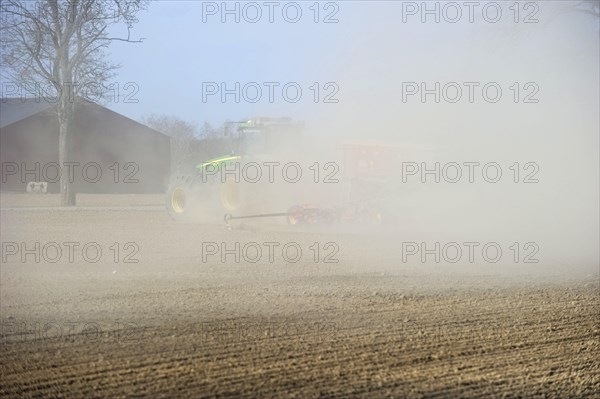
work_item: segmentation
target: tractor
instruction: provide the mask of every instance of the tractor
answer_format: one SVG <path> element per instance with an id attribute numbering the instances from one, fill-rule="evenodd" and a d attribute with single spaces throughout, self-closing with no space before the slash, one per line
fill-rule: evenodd
<path id="1" fill-rule="evenodd" d="M 407 192 L 404 185 L 398 184 L 397 177 L 400 166 L 400 160 L 414 153 L 414 149 L 397 143 L 368 140 L 351 140 L 338 142 L 338 151 L 333 150 L 336 168 L 341 169 L 339 184 L 306 185 L 298 184 L 271 184 L 267 181 L 255 182 L 240 177 L 240 170 L 251 164 L 259 165 L 266 162 L 290 160 L 300 161 L 301 156 L 308 154 L 302 138 L 303 125 L 288 118 L 270 118 L 261 117 L 242 122 L 226 123 L 223 134 L 231 149 L 229 154 L 200 163 L 192 175 L 175 176 L 168 191 L 166 204 L 170 215 L 177 220 L 225 221 L 227 225 L 237 219 L 285 217 L 288 224 L 329 224 L 337 222 L 357 222 L 361 224 L 390 224 L 394 218 L 398 194 Z M 316 143 L 312 143 L 312 148 L 319 147 Z M 312 165 L 304 171 L 313 170 Z"/>
<path id="2" fill-rule="evenodd" d="M 241 122 L 229 122 L 224 125 L 223 139 L 231 149 L 229 154 L 207 160 L 197 165 L 193 173 L 186 175 L 177 175 L 172 178 L 167 192 L 166 203 L 167 210 L 173 219 L 180 221 L 217 220 L 222 220 L 223 214 L 235 214 L 264 211 L 263 205 L 267 203 L 274 188 L 264 182 L 250 183 L 240 175 L 240 169 L 252 162 L 256 164 L 297 156 L 300 151 L 303 123 L 292 121 L 289 117 L 280 118 L 259 117 Z"/>

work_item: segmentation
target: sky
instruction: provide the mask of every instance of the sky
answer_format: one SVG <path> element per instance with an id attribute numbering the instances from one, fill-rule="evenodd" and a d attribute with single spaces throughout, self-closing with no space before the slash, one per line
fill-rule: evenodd
<path id="1" fill-rule="evenodd" d="M 262 15 L 257 23 L 246 22 L 257 14 L 247 3 L 231 2 L 224 6 L 231 10 L 238 6 L 239 23 L 235 21 L 235 13 L 222 16 L 223 2 L 177 1 L 151 2 L 147 10 L 140 13 L 132 34 L 145 40 L 140 44 L 114 42 L 110 49 L 111 59 L 122 64 L 115 81 L 121 95 L 116 102 L 114 97 L 107 106 L 136 120 L 153 113 L 173 115 L 195 123 L 209 122 L 217 126 L 226 120 L 239 120 L 257 115 L 288 116 L 331 129 L 348 129 L 344 120 L 355 127 L 357 115 L 369 116 L 368 120 L 382 121 L 381 134 L 390 129 L 395 118 L 425 117 L 431 110 L 424 106 L 416 107 L 402 102 L 402 82 L 466 81 L 471 80 L 502 81 L 506 92 L 512 81 L 536 81 L 545 74 L 556 83 L 556 76 L 591 74 L 597 66 L 598 32 L 593 20 L 581 15 L 558 15 L 543 5 L 533 15 L 539 23 L 511 23 L 514 17 L 507 8 L 498 23 L 482 21 L 483 12 L 480 7 L 473 10 L 474 22 L 469 22 L 468 10 L 462 7 L 462 17 L 455 23 L 449 23 L 453 11 L 440 5 L 440 23 L 435 23 L 435 15 L 408 12 L 413 5 L 420 6 L 420 2 L 371 2 L 361 1 L 318 3 L 319 23 L 315 23 L 314 2 L 297 2 L 303 14 L 297 23 L 286 22 L 285 16 L 293 20 L 295 7 L 282 8 L 291 2 L 277 2 L 273 12 L 273 23 L 269 22 L 269 9 L 258 1 Z M 222 88 L 235 91 L 237 82 L 239 86 L 240 102 L 231 93 L 222 101 L 220 94 Z M 519 18 L 524 19 L 532 10 L 522 9 Z M 270 102 L 268 84 L 273 84 L 273 98 Z M 285 84 L 291 85 L 286 98 L 282 89 Z M 412 131 L 431 130 L 430 126 L 423 125 Z M 257 85 L 261 90 L 260 100 L 253 102 L 257 97 Z M 296 86 L 303 91 L 296 101 Z M 314 102 L 318 86 L 319 99 Z M 208 95 L 210 89 L 219 91 Z M 454 109 L 463 106 L 462 100 Z"/>
<path id="2" fill-rule="evenodd" d="M 225 119 L 235 120 L 263 114 L 278 115 L 306 114 L 310 106 L 309 86 L 316 82 L 323 84 L 335 80 L 340 59 L 338 54 L 347 46 L 347 40 L 358 33 L 355 29 L 349 29 L 349 24 L 315 24 L 310 21 L 308 3 L 302 5 L 303 17 L 295 24 L 285 22 L 280 14 L 275 14 L 274 23 L 268 23 L 268 15 L 263 15 L 263 21 L 253 24 L 244 22 L 236 23 L 232 15 L 226 23 L 221 23 L 220 15 L 206 17 L 207 23 L 202 22 L 203 2 L 187 1 L 152 2 L 147 12 L 141 13 L 139 23 L 135 27 L 135 34 L 146 38 L 143 44 L 127 44 L 117 43 L 111 48 L 112 58 L 124 63 L 117 79 L 122 82 L 135 81 L 139 87 L 139 104 L 115 104 L 114 108 L 120 112 L 137 117 L 152 112 L 170 114 L 199 123 L 205 121 L 220 125 Z M 232 94 L 224 105 L 217 95 L 202 102 L 202 82 L 226 83 L 232 89 L 237 81 L 242 86 L 250 82 L 256 82 L 264 89 L 263 100 L 255 104 L 242 101 L 237 104 Z M 303 91 L 301 100 L 295 104 L 285 101 L 279 92 L 271 104 L 268 99 L 268 89 L 262 82 L 299 82 Z M 342 20 L 350 13 L 341 6 L 338 19 Z"/>

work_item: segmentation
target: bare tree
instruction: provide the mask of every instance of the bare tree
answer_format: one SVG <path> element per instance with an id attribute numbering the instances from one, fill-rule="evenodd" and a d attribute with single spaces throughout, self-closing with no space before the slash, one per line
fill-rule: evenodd
<path id="1" fill-rule="evenodd" d="M 75 205 L 75 194 L 72 187 L 72 168 L 65 167 L 72 158 L 72 123 L 82 89 L 91 85 L 101 86 L 110 79 L 119 65 L 107 60 L 106 49 L 112 41 L 140 42 L 144 39 L 132 39 L 131 30 L 138 12 L 146 7 L 147 2 L 142 0 L 47 0 L 32 2 L 12 0 L 1 0 L 0 5 L 2 78 L 23 86 L 39 95 L 41 87 L 51 86 L 54 90 L 59 127 L 59 163 L 63 171 L 60 182 L 61 205 Z M 110 26 L 122 24 L 127 30 L 122 37 L 113 37 L 109 31 Z"/>
<path id="2" fill-rule="evenodd" d="M 596 0 L 579 0 L 577 1 L 569 1 L 552 3 L 554 11 L 550 17 L 551 22 L 552 21 L 567 14 L 577 14 L 589 16 L 590 26 L 594 27 L 598 30 L 600 30 L 600 26 L 598 23 L 600 19 L 600 1 Z"/>
<path id="3" fill-rule="evenodd" d="M 198 147 L 197 142 L 198 129 L 196 125 L 173 116 L 152 114 L 147 117 L 142 118 L 142 122 L 152 128 L 170 137 L 171 141 L 171 169 L 172 173 L 182 173 L 197 161 L 195 151 Z"/>
<path id="4" fill-rule="evenodd" d="M 205 122 L 199 126 L 194 123 L 188 122 L 175 116 L 152 114 L 142 119 L 142 123 L 170 137 L 171 139 L 171 171 L 173 175 L 188 175 L 194 172 L 197 165 L 212 158 L 226 155 L 230 149 L 230 142 L 223 137 L 223 128 L 214 128 L 210 123 Z"/>
<path id="5" fill-rule="evenodd" d="M 584 1 L 579 1 L 572 5 L 574 10 L 582 13 L 587 14 L 597 19 L 600 18 L 600 2 L 597 0 L 582 0 Z"/>

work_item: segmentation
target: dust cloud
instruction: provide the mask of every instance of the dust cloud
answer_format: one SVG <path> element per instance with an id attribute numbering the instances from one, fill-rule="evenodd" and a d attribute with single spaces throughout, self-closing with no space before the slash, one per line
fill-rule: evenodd
<path id="1" fill-rule="evenodd" d="M 515 243 L 521 246 L 521 258 L 527 251 L 522 248 L 527 242 L 539 263 L 526 265 L 537 273 L 598 273 L 599 216 L 598 119 L 598 28 L 586 15 L 565 11 L 567 3 L 542 4 L 536 24 L 485 23 L 482 19 L 473 23 L 437 23 L 421 24 L 418 16 L 404 24 L 397 21 L 402 5 L 386 3 L 385 7 L 399 12 L 382 13 L 365 5 L 357 7 L 360 11 L 345 16 L 349 45 L 328 49 L 329 70 L 339 87 L 339 104 L 320 104 L 308 116 L 307 136 L 309 144 L 301 150 L 306 159 L 333 159 L 344 167 L 343 143 L 353 141 L 393 148 L 394 159 L 385 160 L 384 185 L 373 192 L 390 224 L 382 235 L 399 244 L 406 241 L 431 244 L 454 242 L 499 242 L 504 250 L 503 260 L 494 266 L 499 269 L 509 266 L 515 267 L 509 247 Z M 338 187 L 351 185 L 351 177 L 343 174 Z M 339 204 L 344 204 L 343 188 L 337 191 Z M 334 203 L 331 191 L 322 202 Z M 389 253 L 402 249 L 393 245 Z"/>

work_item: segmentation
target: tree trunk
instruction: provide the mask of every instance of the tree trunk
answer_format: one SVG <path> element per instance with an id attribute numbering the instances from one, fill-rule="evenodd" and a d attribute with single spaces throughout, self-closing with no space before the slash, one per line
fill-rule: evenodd
<path id="1" fill-rule="evenodd" d="M 67 162 L 72 161 L 72 143 L 71 124 L 73 115 L 69 108 L 69 104 L 65 104 L 68 105 L 59 111 L 59 164 L 62 172 L 60 178 L 60 206 L 76 206 L 76 194 L 72 182 L 74 182 L 73 168 L 67 167 Z"/>
<path id="2" fill-rule="evenodd" d="M 68 166 L 67 162 L 71 162 L 73 159 L 72 153 L 73 143 L 72 124 L 75 113 L 75 96 L 74 87 L 72 80 L 72 72 L 69 65 L 69 48 L 67 39 L 61 38 L 62 47 L 58 49 L 60 64 L 61 83 L 57 87 L 59 94 L 59 106 L 58 110 L 59 128 L 59 164 L 62 171 L 60 183 L 61 193 L 61 206 L 76 206 L 76 195 L 74 189 L 74 181 L 73 168 Z"/>

